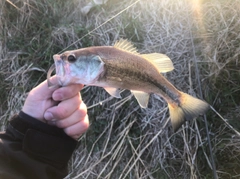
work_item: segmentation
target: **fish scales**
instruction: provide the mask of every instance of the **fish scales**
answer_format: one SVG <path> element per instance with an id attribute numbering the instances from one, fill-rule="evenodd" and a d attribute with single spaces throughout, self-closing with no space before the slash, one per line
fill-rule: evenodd
<path id="1" fill-rule="evenodd" d="M 158 93 L 163 97 L 170 102 L 175 103 L 179 103 L 177 99 L 180 95 L 177 89 L 172 85 L 156 70 L 154 66 L 141 57 L 140 56 L 129 53 L 127 55 L 123 53 L 119 53 L 117 49 L 112 48 L 107 50 L 112 51 L 109 53 L 107 57 L 103 56 L 100 56 L 105 63 L 106 67 L 106 76 L 109 76 L 122 79 L 120 82 L 125 82 L 125 84 L 121 85 L 122 88 L 129 89 L 142 90 L 149 93 Z M 126 84 L 130 84 L 130 86 Z"/>
<path id="2" fill-rule="evenodd" d="M 141 81 L 149 82 L 150 76 L 150 75 L 153 76 L 153 72 L 154 70 L 152 65 L 151 65 L 143 59 L 139 57 L 136 55 L 132 55 L 131 53 L 127 53 L 127 55 L 122 55 L 122 52 L 117 49 L 115 49 L 112 47 L 92 47 L 94 48 L 90 50 L 94 55 L 98 55 L 102 60 L 105 64 L 104 63 L 105 69 L 104 74 L 97 80 L 100 81 L 104 81 L 108 79 L 118 79 L 120 80 L 116 81 L 118 84 L 116 85 L 122 85 L 123 89 L 128 87 L 123 84 L 134 83 Z M 146 85 L 144 84 L 140 84 L 136 86 L 142 85 L 140 86 L 142 87 Z M 156 71 L 155 69 L 155 73 L 160 74 Z M 107 53 L 103 52 L 107 51 Z M 135 85 L 130 85 L 133 86 Z"/>

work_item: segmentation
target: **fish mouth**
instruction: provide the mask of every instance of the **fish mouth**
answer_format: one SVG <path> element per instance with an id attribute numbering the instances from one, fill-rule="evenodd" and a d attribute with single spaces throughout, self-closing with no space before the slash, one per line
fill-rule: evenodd
<path id="1" fill-rule="evenodd" d="M 49 88 L 51 89 L 52 88 L 56 88 L 60 86 L 57 84 L 53 84 L 51 81 L 51 75 L 55 69 L 56 68 L 55 64 L 52 64 L 47 73 L 47 83 Z"/>
<path id="2" fill-rule="evenodd" d="M 48 86 L 49 88 L 53 88 L 63 86 L 63 82 L 62 79 L 64 78 L 65 74 L 65 70 L 64 65 L 59 55 L 55 55 L 53 56 L 54 60 L 54 64 L 52 64 L 48 71 L 47 76 L 47 80 Z M 56 76 L 58 84 L 55 84 L 51 82 L 51 76 L 55 69 L 56 73 Z"/>

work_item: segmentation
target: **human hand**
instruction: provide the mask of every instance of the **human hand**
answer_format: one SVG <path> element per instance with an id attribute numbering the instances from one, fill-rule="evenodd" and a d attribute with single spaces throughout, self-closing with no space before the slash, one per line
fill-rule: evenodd
<path id="1" fill-rule="evenodd" d="M 56 89 L 49 89 L 45 80 L 44 82 L 39 85 L 31 90 L 26 100 L 22 110 L 25 113 L 41 121 L 49 124 L 54 125 L 64 130 L 66 134 L 75 139 L 79 138 L 79 136 L 87 130 L 89 126 L 89 124 L 86 105 L 82 101 L 81 96 L 79 92 L 82 89 L 83 85 L 76 84 L 63 87 Z M 56 82 L 57 78 L 52 78 L 52 82 Z"/>

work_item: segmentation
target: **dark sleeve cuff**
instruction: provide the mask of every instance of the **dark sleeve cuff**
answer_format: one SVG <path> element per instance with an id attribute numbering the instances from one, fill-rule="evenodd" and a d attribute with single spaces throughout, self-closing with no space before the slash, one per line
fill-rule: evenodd
<path id="1" fill-rule="evenodd" d="M 21 111 L 21 112 L 12 119 L 8 128 L 7 131 L 11 132 L 17 138 L 22 141 L 22 150 L 38 160 L 49 164 L 55 167 L 60 168 L 66 165 L 72 154 L 78 142 L 65 134 L 63 130 L 54 126 L 51 126 L 36 119 L 28 115 Z"/>

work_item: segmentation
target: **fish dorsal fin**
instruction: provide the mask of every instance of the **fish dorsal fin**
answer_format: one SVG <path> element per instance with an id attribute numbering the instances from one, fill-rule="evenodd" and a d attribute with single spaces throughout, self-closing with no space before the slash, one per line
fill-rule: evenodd
<path id="1" fill-rule="evenodd" d="M 152 53 L 150 54 L 141 54 L 141 58 L 142 57 L 147 60 L 155 66 L 158 70 L 158 71 L 163 73 L 166 72 L 172 71 L 174 68 L 173 64 L 170 58 L 167 56 L 163 54 L 157 53 Z"/>
<path id="2" fill-rule="evenodd" d="M 104 87 L 105 90 L 112 96 L 116 98 L 121 98 L 120 91 L 116 88 L 108 87 Z"/>
<path id="3" fill-rule="evenodd" d="M 121 39 L 115 43 L 114 46 L 115 48 L 119 49 L 124 50 L 133 54 L 137 54 L 135 55 L 139 54 L 137 51 L 136 47 L 134 47 L 134 45 L 129 41 L 125 39 Z"/>
<path id="4" fill-rule="evenodd" d="M 147 108 L 148 103 L 149 99 L 149 94 L 144 92 L 131 90 L 131 91 L 137 100 L 139 104 L 142 108 Z"/>

